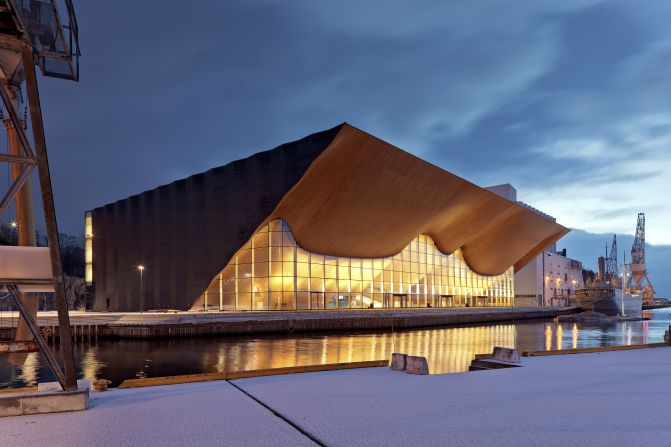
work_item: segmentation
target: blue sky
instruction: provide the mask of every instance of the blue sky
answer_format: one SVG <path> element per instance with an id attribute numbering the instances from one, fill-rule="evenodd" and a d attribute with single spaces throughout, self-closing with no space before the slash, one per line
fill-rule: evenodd
<path id="1" fill-rule="evenodd" d="M 619 1 L 574 0 L 552 1 L 342 1 L 330 3 L 312 1 L 197 1 L 191 2 L 76 2 L 82 51 L 80 84 L 44 78 L 41 89 L 61 230 L 81 233 L 83 211 L 346 121 L 476 183 L 486 185 L 509 182 L 517 187 L 520 199 L 556 217 L 564 225 L 598 233 L 633 233 L 637 212 L 646 212 L 649 243 L 671 245 L 669 191 L 671 180 L 671 5 L 667 0 Z"/>

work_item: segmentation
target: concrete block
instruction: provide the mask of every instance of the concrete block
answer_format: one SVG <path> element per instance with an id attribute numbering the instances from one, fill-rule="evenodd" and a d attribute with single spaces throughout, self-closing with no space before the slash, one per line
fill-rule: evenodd
<path id="1" fill-rule="evenodd" d="M 474 359 L 471 363 L 469 371 L 480 370 L 502 369 L 505 368 L 513 368 L 522 367 L 521 363 L 516 363 L 505 361 L 498 360 L 494 359 Z"/>
<path id="2" fill-rule="evenodd" d="M 407 356 L 406 373 L 420 375 L 429 375 L 429 369 L 427 360 L 425 357 L 417 356 Z"/>
<path id="3" fill-rule="evenodd" d="M 0 399 L 0 417 L 12 416 L 16 416 L 21 415 L 21 398 L 14 396 L 2 396 Z"/>
<path id="4" fill-rule="evenodd" d="M 88 387 L 81 387 L 76 391 L 54 391 L 50 390 L 42 391 L 18 391 L 14 393 L 0 394 L 0 417 L 59 412 L 76 411 L 88 410 L 89 392 Z"/>
<path id="5" fill-rule="evenodd" d="M 392 356 L 390 366 L 391 369 L 397 371 L 405 371 L 407 366 L 407 354 L 397 353 L 392 353 Z"/>
<path id="6" fill-rule="evenodd" d="M 88 389 L 84 391 L 68 392 L 63 392 L 56 394 L 45 395 L 27 396 L 23 398 L 22 407 L 22 414 L 35 414 L 61 412 L 76 411 L 82 411 L 88 409 Z"/>
<path id="7" fill-rule="evenodd" d="M 59 382 L 45 382 L 43 383 L 38 383 L 38 391 L 50 391 L 54 392 L 58 391 L 62 391 L 61 387 Z M 90 389 L 91 385 L 89 380 L 77 380 L 77 385 L 79 390 Z"/>
<path id="8" fill-rule="evenodd" d="M 514 363 L 520 363 L 521 361 L 519 353 L 516 349 L 505 348 L 501 347 L 494 347 L 493 354 L 493 359 L 503 361 Z"/>

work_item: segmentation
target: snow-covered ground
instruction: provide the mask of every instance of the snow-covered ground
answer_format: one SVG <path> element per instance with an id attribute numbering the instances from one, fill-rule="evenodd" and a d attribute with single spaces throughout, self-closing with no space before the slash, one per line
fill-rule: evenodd
<path id="1" fill-rule="evenodd" d="M 115 389 L 102 393 L 92 392 L 89 411 L 80 412 L 0 418 L 0 445 L 10 447 L 66 446 L 70 447 L 169 446 L 315 446 L 311 441 L 295 429 L 225 381 L 122 390 Z"/>
<path id="2" fill-rule="evenodd" d="M 671 444 L 671 427 L 667 411 L 671 396 L 671 348 L 660 348 L 587 354 L 524 358 L 522 368 L 442 375 L 414 376 L 381 368 L 289 375 L 238 380 L 233 382 L 327 446 L 520 446 L 639 446 Z M 295 446 L 312 444 L 307 437 L 226 382 L 207 383 L 112 391 L 92 395 L 92 407 L 88 412 L 0 419 L 1 441 L 13 446 L 56 445 L 272 445 Z"/>
<path id="3" fill-rule="evenodd" d="M 671 422 L 668 409 L 671 398 L 671 347 L 587 354 L 524 358 L 522 368 L 441 375 L 414 376 L 381 368 L 356 371 L 328 372 L 299 376 L 279 376 L 239 381 L 243 388 L 314 435 L 326 445 L 405 446 L 411 445 L 432 446 L 616 446 L 671 445 Z"/>

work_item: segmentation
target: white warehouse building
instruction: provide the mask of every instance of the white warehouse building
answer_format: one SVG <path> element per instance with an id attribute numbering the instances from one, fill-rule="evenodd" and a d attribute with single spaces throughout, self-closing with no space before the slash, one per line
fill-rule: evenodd
<path id="1" fill-rule="evenodd" d="M 549 248 L 520 270 L 514 273 L 515 306 L 523 307 L 530 306 L 568 305 L 568 296 L 574 294 L 575 290 L 584 287 L 584 283 L 582 271 L 582 262 L 567 257 L 565 249 L 558 252 L 555 245 Z M 517 203 L 549 219 L 556 221 L 556 219 L 522 202 L 517 201 L 517 191 L 511 184 L 503 184 L 485 188 L 500 196 Z"/>

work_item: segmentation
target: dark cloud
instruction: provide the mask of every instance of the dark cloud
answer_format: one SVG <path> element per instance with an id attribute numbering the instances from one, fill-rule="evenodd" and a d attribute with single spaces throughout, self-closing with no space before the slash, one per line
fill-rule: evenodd
<path id="1" fill-rule="evenodd" d="M 40 81 L 61 229 L 73 233 L 82 232 L 82 211 L 346 121 L 479 184 L 514 182 L 523 198 L 569 225 L 596 231 L 629 231 L 632 209 L 656 210 L 650 221 L 650 240 L 670 242 L 660 223 L 671 219 L 671 213 L 660 192 L 671 164 L 671 112 L 668 100 L 671 64 L 671 36 L 666 22 L 671 6 L 666 0 L 649 0 L 644 8 L 630 1 L 569 0 L 559 2 L 478 0 L 473 2 L 435 1 L 421 4 L 407 1 L 361 2 L 350 0 L 331 5 L 309 1 L 200 1 L 187 4 L 180 2 L 81 2 L 77 2 L 82 51 L 80 84 L 48 79 Z"/>

